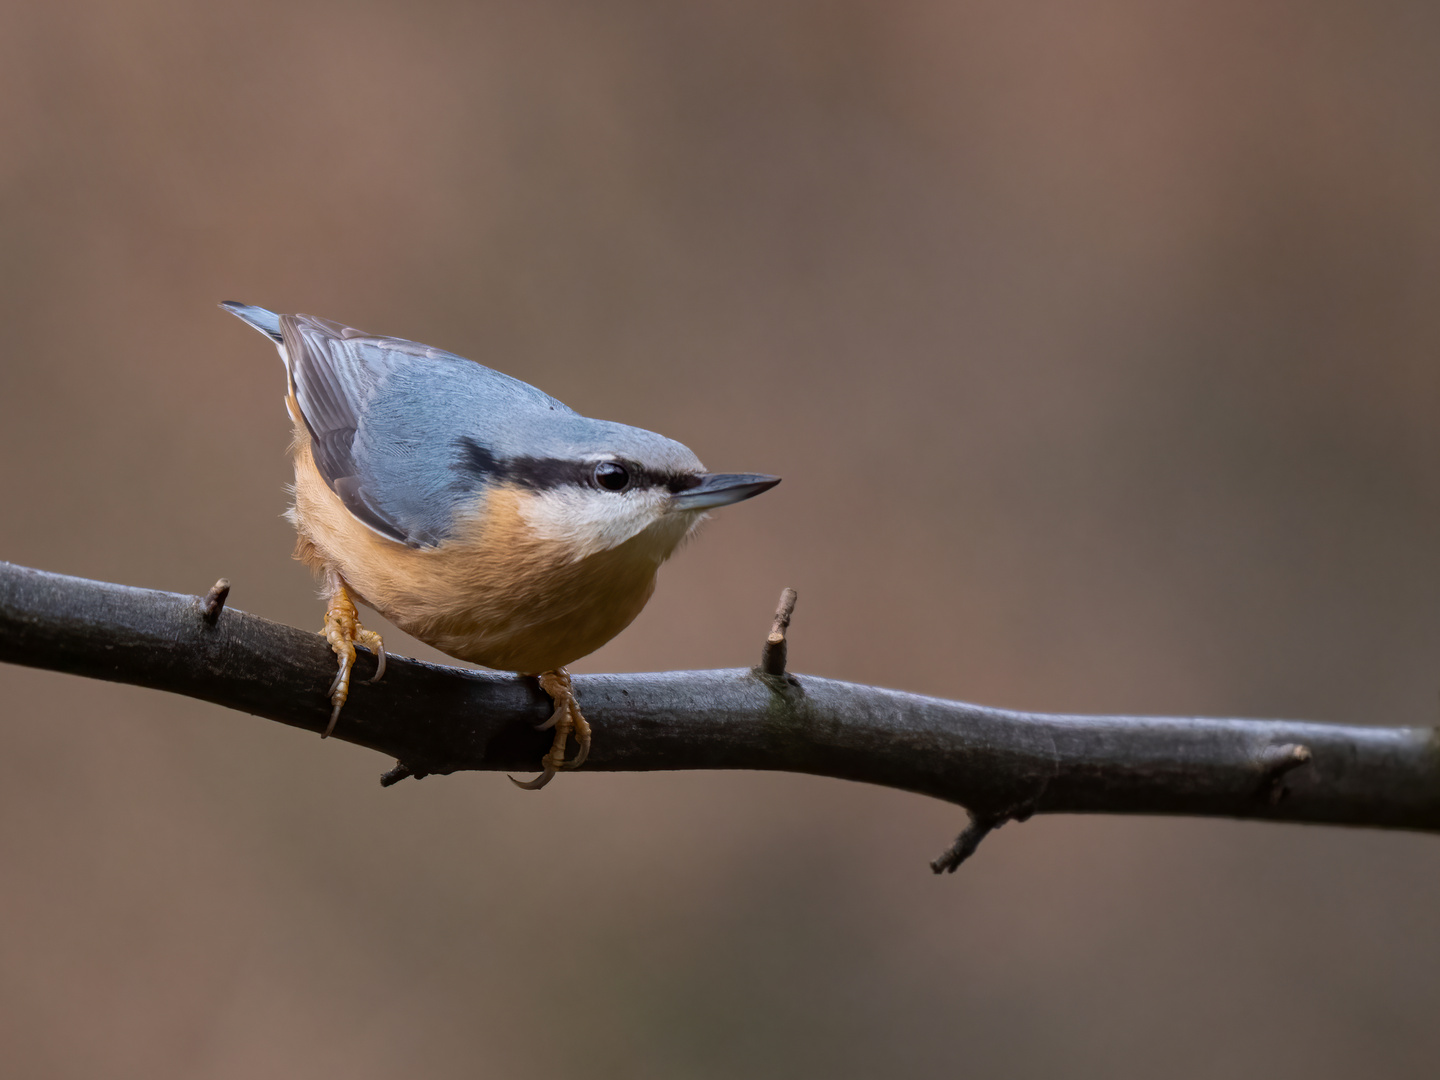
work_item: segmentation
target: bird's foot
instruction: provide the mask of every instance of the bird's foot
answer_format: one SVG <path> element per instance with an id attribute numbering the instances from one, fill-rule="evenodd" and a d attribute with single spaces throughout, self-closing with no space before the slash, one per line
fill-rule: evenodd
<path id="1" fill-rule="evenodd" d="M 558 771 L 578 768 L 587 758 L 591 743 L 591 727 L 583 716 L 573 692 L 569 675 L 563 668 L 541 674 L 539 680 L 541 686 L 554 700 L 556 708 L 550 719 L 538 726 L 539 731 L 554 727 L 555 734 L 551 749 L 541 760 L 542 774 L 533 780 L 522 782 L 509 777 L 519 787 L 534 791 L 544 787 Z M 564 757 L 568 738 L 573 732 L 579 748 L 574 759 L 567 762 Z"/>
<path id="2" fill-rule="evenodd" d="M 327 608 L 323 633 L 338 658 L 338 670 L 328 692 L 333 707 L 329 722 L 321 737 L 326 738 L 333 732 L 342 708 L 348 697 L 357 644 L 370 649 L 377 657 L 376 674 L 366 682 L 374 683 L 383 676 L 386 664 L 386 655 L 380 634 L 361 626 L 358 612 L 343 583 L 337 582 Z"/>

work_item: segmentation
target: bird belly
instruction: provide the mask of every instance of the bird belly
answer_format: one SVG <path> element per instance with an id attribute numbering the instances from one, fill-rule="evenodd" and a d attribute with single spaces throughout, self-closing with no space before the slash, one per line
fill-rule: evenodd
<path id="1" fill-rule="evenodd" d="M 653 565 L 646 573 L 618 576 L 598 567 L 576 575 L 565 575 L 571 588 L 523 588 L 507 590 L 506 604 L 471 603 L 447 618 L 423 620 L 410 631 L 447 654 L 492 668 L 535 674 L 560 668 L 598 649 L 628 626 L 644 607 L 654 589 L 655 571 Z"/>
<path id="2" fill-rule="evenodd" d="M 508 486 L 492 490 L 472 519 L 459 523 L 452 536 L 434 548 L 412 548 L 380 536 L 353 517 L 319 476 L 312 463 L 307 438 L 296 449 L 297 476 L 293 516 L 299 535 L 296 556 L 317 570 L 336 569 L 357 597 L 408 633 L 453 657 L 494 668 L 531 674 L 556 669 L 594 651 L 624 629 L 640 613 L 653 591 L 657 569 L 679 540 L 665 530 L 648 530 L 613 548 L 576 560 L 560 545 L 537 538 L 518 509 L 526 493 Z"/>

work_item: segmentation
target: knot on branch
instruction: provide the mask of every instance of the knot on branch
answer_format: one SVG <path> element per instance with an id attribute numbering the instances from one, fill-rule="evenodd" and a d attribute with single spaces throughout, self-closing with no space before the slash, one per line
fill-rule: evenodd
<path id="1" fill-rule="evenodd" d="M 1260 796 L 1273 805 L 1277 805 L 1289 794 L 1284 779 L 1287 774 L 1311 762 L 1313 755 L 1307 746 L 1299 744 L 1284 744 L 1266 748 L 1259 757 L 1261 775 Z"/>

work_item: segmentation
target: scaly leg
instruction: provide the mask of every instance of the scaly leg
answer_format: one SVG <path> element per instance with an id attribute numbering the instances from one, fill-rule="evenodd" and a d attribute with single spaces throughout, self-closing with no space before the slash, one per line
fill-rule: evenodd
<path id="1" fill-rule="evenodd" d="M 333 705 L 331 717 L 321 739 L 328 737 L 333 731 L 343 706 L 348 698 L 351 674 L 355 659 L 357 644 L 367 647 L 377 656 L 376 674 L 366 682 L 374 683 L 384 675 L 386 655 L 380 635 L 361 626 L 358 612 L 340 575 L 331 570 L 326 577 L 327 590 L 330 595 L 323 633 L 339 660 L 338 671 L 328 693 Z"/>
<path id="2" fill-rule="evenodd" d="M 519 787 L 531 790 L 543 788 L 559 770 L 578 768 L 587 758 L 591 743 L 591 728 L 583 716 L 572 690 L 570 675 L 562 668 L 539 675 L 540 686 L 554 699 L 556 710 L 549 720 L 538 726 L 539 731 L 555 727 L 555 736 L 551 749 L 542 759 L 542 774 L 533 780 L 524 782 L 509 778 Z M 564 755 L 568 738 L 573 732 L 579 745 L 576 757 L 566 762 Z"/>

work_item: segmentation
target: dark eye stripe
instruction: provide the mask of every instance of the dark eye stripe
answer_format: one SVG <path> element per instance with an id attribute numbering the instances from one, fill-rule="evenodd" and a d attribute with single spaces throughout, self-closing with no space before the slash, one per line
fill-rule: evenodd
<path id="1" fill-rule="evenodd" d="M 467 489 L 486 483 L 510 482 L 533 491 L 553 490 L 566 486 L 593 487 L 597 463 L 572 461 L 566 459 L 527 457 L 499 458 L 472 437 L 463 436 L 456 441 L 458 456 L 452 467 L 460 476 L 456 486 Z M 619 461 L 630 477 L 630 490 L 662 487 L 675 494 L 700 484 L 700 477 L 693 474 L 659 473 L 644 469 L 633 462 Z"/>
<path id="2" fill-rule="evenodd" d="M 694 488 L 700 484 L 702 480 L 701 476 L 693 474 L 675 474 L 663 477 L 653 478 L 652 483 L 656 486 L 664 486 L 672 493 L 677 493 Z"/>

